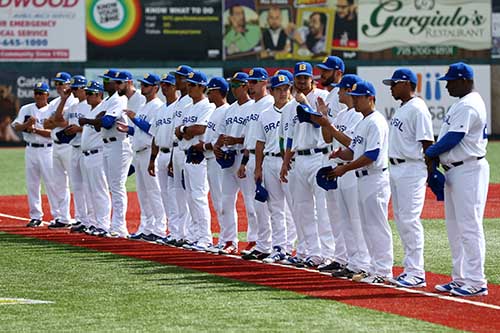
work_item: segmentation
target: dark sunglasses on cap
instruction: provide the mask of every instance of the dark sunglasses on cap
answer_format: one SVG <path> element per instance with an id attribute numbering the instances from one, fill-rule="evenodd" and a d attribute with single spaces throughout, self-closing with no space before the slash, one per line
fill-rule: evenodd
<path id="1" fill-rule="evenodd" d="M 98 92 L 88 91 L 85 92 L 86 96 L 98 95 Z"/>
<path id="2" fill-rule="evenodd" d="M 55 81 L 55 86 L 61 86 L 66 84 L 66 83 L 58 81 Z"/>
<path id="3" fill-rule="evenodd" d="M 234 81 L 230 83 L 231 88 L 238 88 L 242 86 L 245 86 L 246 84 L 247 83 L 239 82 L 234 82 Z"/>

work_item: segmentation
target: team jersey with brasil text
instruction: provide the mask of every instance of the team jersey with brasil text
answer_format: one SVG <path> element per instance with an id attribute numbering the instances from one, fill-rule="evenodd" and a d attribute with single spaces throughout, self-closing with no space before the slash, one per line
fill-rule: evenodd
<path id="1" fill-rule="evenodd" d="M 362 113 L 358 112 L 353 108 L 349 109 L 346 109 L 338 113 L 334 120 L 333 125 L 341 132 L 353 140 L 355 129 L 358 124 L 363 118 Z M 345 147 L 334 138 L 332 144 L 334 149 L 340 148 L 344 149 Z M 346 162 L 339 158 L 335 158 L 333 162 L 340 163 Z"/>
<path id="2" fill-rule="evenodd" d="M 150 133 L 154 136 L 155 144 L 161 148 L 172 148 L 174 140 L 174 119 L 175 107 L 176 101 L 169 104 L 165 104 L 153 115 Z"/>
<path id="3" fill-rule="evenodd" d="M 279 138 L 279 131 L 282 113 L 281 112 L 283 108 L 279 109 L 273 105 L 266 110 L 260 115 L 259 120 L 256 127 L 255 136 L 256 140 L 265 143 L 264 149 L 264 153 L 273 153 L 275 154 L 280 153 Z"/>
<path id="4" fill-rule="evenodd" d="M 185 109 L 183 116 L 183 120 L 182 125 L 188 127 L 195 125 L 207 126 L 210 118 L 215 109 L 215 105 L 209 102 L 208 98 L 205 98 L 192 105 Z M 197 144 L 201 141 L 203 141 L 204 133 L 203 134 L 195 136 L 189 140 L 183 139 L 179 141 L 179 145 L 180 149 L 184 150 L 188 150 L 191 146 Z"/>
<path id="5" fill-rule="evenodd" d="M 237 138 L 241 138 L 244 137 L 246 131 L 247 117 L 252 111 L 254 101 L 250 99 L 246 102 L 240 106 L 237 101 L 231 104 L 229 108 L 227 109 L 226 114 L 224 121 L 220 123 L 220 134 Z M 238 144 L 226 147 L 230 149 L 240 150 L 243 148 L 243 144 Z"/>
<path id="6" fill-rule="evenodd" d="M 33 117 L 37 120 L 34 125 L 36 128 L 43 129 L 43 122 L 52 115 L 48 105 L 39 109 L 34 102 L 26 105 L 22 106 L 16 118 L 13 122 L 12 125 L 25 123 L 26 117 Z M 46 144 L 52 142 L 52 139 L 50 138 L 43 137 L 37 134 L 25 132 L 22 132 L 23 138 L 25 142 L 32 143 Z"/>
<path id="7" fill-rule="evenodd" d="M 107 98 L 103 102 L 103 108 L 106 112 L 105 114 L 116 118 L 115 122 L 111 128 L 109 129 L 102 128 L 102 137 L 107 139 L 108 138 L 114 137 L 120 140 L 126 139 L 127 134 L 119 131 L 116 126 L 116 121 L 119 121 L 128 125 L 130 125 L 128 118 L 124 112 L 125 109 L 127 109 L 127 100 L 126 96 L 121 96 L 116 92 Z"/>
<path id="8" fill-rule="evenodd" d="M 83 128 L 81 140 L 81 147 L 82 151 L 86 151 L 95 149 L 99 149 L 103 147 L 103 142 L 101 133 L 102 129 L 100 131 L 96 131 L 93 125 L 87 124 L 82 127 Z M 104 110 L 105 104 L 106 103 L 102 102 L 93 109 L 89 110 L 86 118 L 91 119 L 95 119 L 100 112 Z"/>
<path id="9" fill-rule="evenodd" d="M 79 118 L 87 118 L 88 113 L 89 113 L 91 108 L 89 104 L 88 104 L 86 100 L 82 100 L 76 104 L 73 104 L 68 110 L 64 112 L 63 116 L 65 120 L 67 120 L 69 125 L 74 125 L 79 126 Z M 77 146 L 81 144 L 81 132 L 78 132 L 74 138 L 70 142 L 73 146 Z"/>
<path id="10" fill-rule="evenodd" d="M 203 141 L 205 143 L 211 143 L 213 147 L 217 141 L 220 134 L 219 129 L 220 125 L 225 119 L 226 112 L 230 105 L 226 103 L 216 108 L 210 117 L 207 126 L 204 136 Z M 212 150 L 208 150 L 204 152 L 206 158 L 211 158 L 215 156 Z"/>
<path id="11" fill-rule="evenodd" d="M 156 97 L 139 108 L 138 112 L 136 113 L 135 117 L 147 122 L 151 125 L 150 130 L 153 125 L 153 120 L 164 104 L 158 97 Z M 147 147 L 151 147 L 153 136 L 149 131 L 147 132 L 140 128 L 132 122 L 131 123 L 134 128 L 134 137 L 132 141 L 132 145 L 133 151 L 138 151 Z"/>
<path id="12" fill-rule="evenodd" d="M 259 100 L 255 102 L 252 108 L 251 112 L 247 117 L 246 131 L 245 133 L 244 146 L 246 149 L 253 150 L 255 149 L 256 143 L 255 133 L 257 125 L 257 122 L 262 112 L 270 107 L 274 104 L 274 98 L 270 95 L 266 95 Z"/>
<path id="13" fill-rule="evenodd" d="M 49 111 L 51 116 L 55 115 L 57 109 L 61 102 L 61 98 L 60 95 L 49 102 Z M 78 103 L 78 99 L 76 98 L 71 94 L 67 99 L 64 105 L 63 110 L 63 116 L 64 118 L 64 114 L 68 111 L 70 107 Z M 51 136 L 54 141 L 58 141 L 58 139 L 56 135 L 56 133 L 64 129 L 60 127 L 57 127 L 52 130 L 51 135 Z"/>

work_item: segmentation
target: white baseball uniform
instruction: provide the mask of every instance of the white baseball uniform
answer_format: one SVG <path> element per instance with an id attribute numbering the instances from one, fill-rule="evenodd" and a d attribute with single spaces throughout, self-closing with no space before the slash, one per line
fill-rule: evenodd
<path id="1" fill-rule="evenodd" d="M 173 157 L 174 189 L 177 205 L 178 219 L 172 221 L 169 225 L 172 237 L 177 240 L 187 240 L 193 243 L 194 239 L 194 235 L 190 234 L 190 231 L 188 227 L 191 223 L 191 216 L 187 200 L 188 200 L 185 188 L 185 172 L 184 170 L 186 157 L 184 151 L 178 147 L 174 147 Z M 192 105 L 192 99 L 187 94 L 178 99 L 175 105 L 174 122 L 174 128 L 182 125 L 183 115 L 186 109 Z M 178 146 L 177 138 L 174 138 L 174 146 Z"/>
<path id="2" fill-rule="evenodd" d="M 127 109 L 131 110 L 137 113 L 146 103 L 146 98 L 144 95 L 143 96 L 139 90 L 137 90 L 128 98 L 127 103 Z"/>
<path id="3" fill-rule="evenodd" d="M 208 180 L 210 191 L 210 195 L 214 209 L 216 213 L 219 224 L 222 218 L 222 170 L 220 166 L 217 162 L 213 151 L 209 150 L 204 153 L 207 163 Z M 214 146 L 219 136 L 219 129 L 220 123 L 224 121 L 226 111 L 229 107 L 229 104 L 223 104 L 215 109 L 208 122 L 204 137 L 203 142 L 213 144 Z"/>
<path id="4" fill-rule="evenodd" d="M 52 152 L 53 146 L 52 139 L 48 138 L 32 133 L 22 132 L 23 138 L 27 144 L 25 152 L 25 165 L 26 181 L 30 219 L 35 219 L 42 220 L 43 216 L 40 188 L 42 179 L 44 182 L 50 206 L 51 213 L 54 218 L 59 218 L 61 215 L 60 210 L 61 206 L 58 201 L 62 196 L 56 192 L 59 190 L 53 176 L 53 161 Z M 44 120 L 51 116 L 51 112 L 48 105 L 39 109 L 34 102 L 22 107 L 12 125 L 19 124 L 24 124 L 26 115 L 36 118 L 35 127 L 42 129 Z"/>
<path id="5" fill-rule="evenodd" d="M 71 168 L 71 160 L 72 146 L 69 144 L 59 142 L 56 133 L 64 128 L 57 127 L 52 130 L 51 135 L 54 144 L 53 149 L 53 173 L 54 181 L 58 189 L 58 203 L 60 206 L 61 215 L 58 219 L 63 223 L 67 224 L 71 222 L 70 205 L 71 197 L 69 183 L 69 176 Z M 61 97 L 57 97 L 49 103 L 49 108 L 51 116 L 54 115 L 61 101 Z M 78 99 L 71 94 L 66 101 L 63 112 L 67 112 L 70 107 L 78 102 Z"/>
<path id="6" fill-rule="evenodd" d="M 201 246 L 208 246 L 212 244 L 211 221 L 211 215 L 208 200 L 208 195 L 209 189 L 207 171 L 207 162 L 204 158 L 200 164 L 188 163 L 185 164 L 185 180 L 186 192 L 188 196 L 188 204 L 192 219 L 191 230 L 194 236 L 194 241 Z M 187 127 L 196 125 L 207 126 L 210 118 L 215 109 L 215 105 L 209 102 L 206 97 L 186 108 L 183 117 L 183 125 Z M 196 144 L 203 140 L 204 134 L 194 136 L 190 140 L 185 139 L 179 140 L 179 148 L 186 152 L 191 146 Z"/>
<path id="7" fill-rule="evenodd" d="M 440 162 L 450 169 L 446 172 L 445 195 L 445 201 L 446 223 L 453 264 L 452 277 L 455 282 L 481 288 L 486 288 L 487 282 L 484 274 L 485 252 L 485 243 L 483 225 L 483 219 L 488 190 L 489 176 L 489 164 L 485 158 L 487 142 L 487 121 L 486 108 L 483 100 L 478 92 L 471 92 L 457 101 L 448 111 L 443 121 L 438 140 L 442 138 L 447 132 L 458 132 L 465 133 L 465 137 L 455 147 L 439 156 Z"/>
<path id="8" fill-rule="evenodd" d="M 256 101 L 255 101 L 250 113 L 247 116 L 247 122 L 245 127 L 244 142 L 243 147 L 249 151 L 249 160 L 246 167 L 246 177 L 241 180 L 247 183 L 244 187 L 250 187 L 252 192 L 255 193 L 256 185 L 253 175 L 255 170 L 255 153 L 256 139 L 255 134 L 259 125 L 258 120 L 262 112 L 273 106 L 274 102 L 274 98 L 269 94 Z M 256 215 L 256 225 L 252 225 L 248 224 L 247 237 L 248 242 L 256 242 L 256 250 L 265 253 L 270 253 L 272 248 L 260 242 L 269 237 L 267 234 L 269 229 L 267 227 L 261 228 L 261 225 L 268 226 L 270 222 L 269 210 L 268 205 L 254 199 L 253 204 Z M 248 206 L 247 202 L 244 203 Z"/>
<path id="9" fill-rule="evenodd" d="M 362 119 L 355 128 L 353 139 L 349 148 L 354 152 L 353 161 L 367 153 L 379 149 L 378 158 L 368 165 L 354 172 L 358 177 L 358 185 L 359 205 L 362 229 L 371 259 L 371 266 L 367 271 L 370 275 L 383 277 L 387 279 L 392 277 L 393 256 L 392 237 L 391 230 L 388 223 L 388 207 L 390 196 L 389 176 L 387 171 L 388 147 L 388 127 L 387 122 L 381 113 L 375 110 Z"/>
<path id="10" fill-rule="evenodd" d="M 358 201 L 358 182 L 354 172 L 349 172 L 337 179 L 338 188 L 334 191 L 328 191 L 334 193 L 335 197 L 334 199 L 338 208 L 338 221 L 331 220 L 332 225 L 332 229 L 338 229 L 343 238 L 347 255 L 347 268 L 353 272 L 368 271 L 370 267 L 370 258 L 363 234 L 361 223 Z M 354 131 L 357 125 L 363 118 L 362 114 L 351 108 L 339 112 L 335 118 L 334 125 L 338 130 L 352 139 L 354 136 Z M 340 159 L 336 159 L 331 162 L 335 165 L 342 165 L 348 162 Z M 342 146 L 339 142 L 334 140 L 333 142 L 334 150 Z M 346 262 L 339 262 L 344 264 Z"/>
<path id="11" fill-rule="evenodd" d="M 81 147 L 83 158 L 83 178 L 91 193 L 89 200 L 89 206 L 93 206 L 93 211 L 89 211 L 88 226 L 93 226 L 104 230 L 109 231 L 111 223 L 110 219 L 111 211 L 111 202 L 105 170 L 102 134 L 103 129 L 96 131 L 92 125 L 86 124 L 83 128 L 81 139 Z M 105 110 L 105 102 L 102 102 L 92 110 L 88 110 L 85 118 L 94 119 L 100 112 Z"/>
<path id="12" fill-rule="evenodd" d="M 83 164 L 84 156 L 81 149 L 81 132 L 78 132 L 74 138 L 70 142 L 72 147 L 71 158 L 71 163 L 69 175 L 70 182 L 73 195 L 74 209 L 75 213 L 74 218 L 77 221 L 88 227 L 90 226 L 90 222 L 88 221 L 88 217 L 93 215 L 93 207 L 89 202 L 91 194 L 88 184 L 84 181 L 83 174 Z M 91 108 L 85 99 L 71 106 L 63 114 L 64 119 L 67 120 L 69 125 L 74 125 L 79 126 L 79 118 L 87 118 Z"/>
<path id="13" fill-rule="evenodd" d="M 115 122 L 110 129 L 102 128 L 101 132 L 104 145 L 104 162 L 107 179 L 111 193 L 112 205 L 113 208 L 110 232 L 119 234 L 122 237 L 126 237 L 128 233 L 126 222 L 126 214 L 128 202 L 126 187 L 126 181 L 132 157 L 132 150 L 130 140 L 127 134 L 117 130 L 116 125 L 116 121 L 119 121 L 128 124 L 128 118 L 122 111 L 127 108 L 127 98 L 124 96 L 119 96 L 117 91 L 112 95 L 104 100 L 102 109 L 106 111 L 105 116 L 112 116 L 116 118 Z"/>
<path id="14" fill-rule="evenodd" d="M 223 169 L 222 189 L 223 216 L 220 226 L 221 227 L 219 239 L 228 242 L 233 242 L 234 246 L 238 244 L 236 203 L 238 190 L 241 189 L 244 199 L 249 229 L 257 227 L 255 206 L 253 205 L 255 194 L 250 183 L 241 179 L 237 176 L 237 172 L 241 164 L 243 147 L 242 143 L 223 148 L 237 151 L 234 164 L 231 167 Z M 237 138 L 243 138 L 246 130 L 247 116 L 253 112 L 254 100 L 249 100 L 241 105 L 237 101 L 231 104 L 226 111 L 225 118 L 219 127 L 220 134 Z"/>
<path id="15" fill-rule="evenodd" d="M 434 141 L 431 115 L 424 101 L 418 97 L 414 97 L 399 107 L 395 112 L 390 122 L 389 137 L 390 179 L 394 217 L 405 253 L 403 261 L 404 273 L 413 276 L 425 279 L 424 260 L 424 232 L 420 217 L 424 205 L 427 177 L 427 168 L 425 164 L 421 140 Z"/>
<path id="16" fill-rule="evenodd" d="M 133 164 L 135 168 L 137 192 L 141 211 L 141 220 L 139 228 L 136 233 L 142 233 L 146 235 L 154 234 L 163 238 L 166 236 L 166 217 L 161 195 L 160 185 L 157 177 L 151 176 L 148 171 L 151 153 L 151 146 L 153 137 L 150 132 L 146 132 L 134 123 L 134 134 L 132 142 L 132 149 L 134 153 L 133 160 Z M 157 97 L 139 107 L 135 117 L 147 122 L 151 125 L 153 119 L 165 104 Z"/>
<path id="17" fill-rule="evenodd" d="M 328 115 L 331 121 L 335 120 L 335 119 L 339 113 L 341 111 L 347 108 L 346 104 L 340 103 L 338 93 L 339 89 L 338 87 L 334 87 L 331 91 L 329 91 L 327 96 L 326 97 L 325 102 L 328 107 Z"/>
<path id="18" fill-rule="evenodd" d="M 171 225 L 179 225 L 171 222 L 178 218 L 177 203 L 174 191 L 174 178 L 168 175 L 168 167 L 171 162 L 172 164 L 172 158 L 174 139 L 174 123 L 173 121 L 176 101 L 169 104 L 164 104 L 156 113 L 153 117 L 150 133 L 154 136 L 155 143 L 159 148 L 159 152 L 157 158 L 157 167 L 156 176 L 159 182 L 163 204 L 168 220 L 169 230 Z"/>

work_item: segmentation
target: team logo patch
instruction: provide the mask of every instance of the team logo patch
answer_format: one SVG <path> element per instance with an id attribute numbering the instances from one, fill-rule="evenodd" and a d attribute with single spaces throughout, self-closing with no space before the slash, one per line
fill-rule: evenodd
<path id="1" fill-rule="evenodd" d="M 323 63 L 326 63 L 328 61 L 328 57 L 326 57 L 323 59 Z"/>
<path id="2" fill-rule="evenodd" d="M 168 74 L 163 74 L 161 78 L 162 80 L 167 78 Z"/>
<path id="3" fill-rule="evenodd" d="M 116 72 L 115 77 L 119 77 L 120 72 Z"/>
<path id="4" fill-rule="evenodd" d="M 42 83 L 37 83 L 36 85 L 38 88 L 42 86 Z"/>
<path id="5" fill-rule="evenodd" d="M 92 86 L 92 82 L 88 82 L 87 85 L 87 87 L 91 87 Z"/>
<path id="6" fill-rule="evenodd" d="M 57 78 L 61 77 L 62 74 L 61 73 L 57 73 L 56 76 Z"/>
<path id="7" fill-rule="evenodd" d="M 355 84 L 352 85 L 352 89 L 353 91 L 356 90 L 357 86 L 356 82 Z"/>
<path id="8" fill-rule="evenodd" d="M 299 70 L 302 71 L 306 70 L 306 64 L 300 64 L 299 66 Z"/>
<path id="9" fill-rule="evenodd" d="M 146 79 L 150 76 L 148 74 L 144 74 L 143 78 Z"/>
<path id="10" fill-rule="evenodd" d="M 281 75 L 278 76 L 278 81 L 280 82 L 284 82 L 285 80 L 285 76 Z"/>
<path id="11" fill-rule="evenodd" d="M 188 76 L 190 79 L 194 77 L 194 72 L 190 72 L 188 75 Z"/>

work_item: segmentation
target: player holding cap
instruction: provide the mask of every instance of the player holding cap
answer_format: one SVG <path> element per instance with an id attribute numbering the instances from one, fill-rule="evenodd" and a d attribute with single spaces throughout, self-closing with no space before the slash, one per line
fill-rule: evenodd
<path id="1" fill-rule="evenodd" d="M 355 129 L 353 138 L 349 148 L 335 151 L 332 156 L 346 160 L 352 160 L 352 162 L 337 166 L 333 171 L 333 176 L 342 177 L 346 172 L 354 170 L 358 180 L 359 205 L 362 228 L 372 262 L 367 272 L 362 272 L 353 276 L 354 281 L 370 283 L 383 283 L 392 276 L 393 255 L 392 250 L 392 236 L 388 221 L 388 205 L 390 197 L 390 187 L 387 169 L 388 137 L 388 125 L 382 114 L 375 109 L 375 90 L 372 84 L 366 81 L 360 81 L 353 85 L 352 91 L 347 94 L 353 96 L 354 108 L 364 116 Z"/>
<path id="2" fill-rule="evenodd" d="M 488 190 L 489 176 L 489 164 L 485 158 L 487 142 L 487 121 L 486 108 L 483 100 L 477 92 L 473 91 L 474 85 L 474 75 L 472 67 L 464 63 L 458 62 L 450 65 L 448 71 L 440 80 L 447 81 L 446 87 L 451 97 L 459 97 L 457 102 L 450 107 L 444 119 L 437 142 L 426 150 L 426 155 L 431 158 L 438 158 L 446 172 L 445 199 L 446 224 L 450 246 L 453 266 L 451 282 L 434 286 L 438 291 L 449 292 L 457 296 L 479 296 L 488 294 L 487 283 L 484 273 L 485 253 L 485 243 L 483 225 L 483 219 Z"/>
<path id="3" fill-rule="evenodd" d="M 395 112 L 390 122 L 389 133 L 389 147 L 390 179 L 394 219 L 401 239 L 405 254 L 403 261 L 404 272 L 390 282 L 402 287 L 426 287 L 424 263 L 424 232 L 420 217 L 424 203 L 428 174 L 427 169 L 432 167 L 426 165 L 423 152 L 433 143 L 433 135 L 431 115 L 424 101 L 415 95 L 417 80 L 416 74 L 408 68 L 400 68 L 395 71 L 390 79 L 383 80 L 384 84 L 390 86 L 393 97 L 397 100 L 401 100 L 402 104 Z"/>
<path id="4" fill-rule="evenodd" d="M 12 125 L 15 131 L 22 132 L 24 141 L 26 142 L 25 161 L 26 185 L 27 186 L 30 220 L 26 227 L 41 227 L 43 215 L 40 188 L 42 178 L 46 188 L 52 216 L 56 218 L 59 216 L 58 205 L 56 201 L 58 197 L 56 193 L 58 189 L 52 175 L 52 168 L 53 164 L 51 131 L 43 128 L 43 124 L 44 120 L 50 117 L 50 111 L 48 105 L 49 87 L 47 83 L 43 82 L 39 82 L 34 85 L 33 93 L 35 102 L 22 106 Z"/>
<path id="5" fill-rule="evenodd" d="M 151 153 L 152 136 L 150 132 L 152 121 L 163 106 L 163 102 L 157 97 L 158 85 L 160 81 L 160 76 L 150 73 L 138 80 L 141 84 L 141 94 L 145 97 L 146 103 L 140 107 L 137 113 L 128 109 L 124 111 L 132 122 L 133 126 L 118 124 L 118 130 L 133 135 L 132 147 L 134 154 L 133 159 L 133 163 L 135 167 L 137 191 L 141 212 L 141 221 L 136 235 L 141 235 L 141 239 L 155 243 L 158 239 L 166 237 L 166 218 L 160 191 L 158 178 L 150 175 L 148 170 Z"/>

